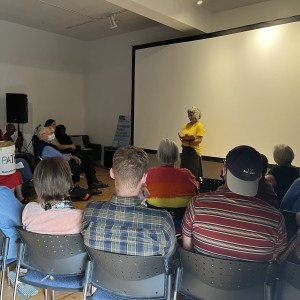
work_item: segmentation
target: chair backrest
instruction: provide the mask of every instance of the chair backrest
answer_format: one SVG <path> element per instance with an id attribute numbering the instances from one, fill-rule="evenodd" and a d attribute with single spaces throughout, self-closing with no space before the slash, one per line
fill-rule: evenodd
<path id="1" fill-rule="evenodd" d="M 177 275 L 177 291 L 185 295 L 194 299 L 256 299 L 264 299 L 264 284 L 269 267 L 269 263 L 244 262 L 232 260 L 228 260 L 210 257 L 190 252 L 180 249 L 181 255 L 181 268 Z"/>
<path id="2" fill-rule="evenodd" d="M 202 182 L 200 184 L 200 189 L 199 187 L 200 193 L 203 193 L 216 191 L 218 187 L 224 185 L 224 180 L 214 179 L 207 178 L 203 178 Z"/>
<path id="3" fill-rule="evenodd" d="M 300 265 L 291 262 L 285 261 L 287 262 L 284 262 L 282 267 L 280 279 L 280 298 L 278 299 L 300 299 Z"/>
<path id="4" fill-rule="evenodd" d="M 164 259 L 160 256 L 151 256 L 149 257 L 124 255 L 97 250 L 86 246 L 86 247 L 91 259 L 93 267 L 90 275 L 90 282 L 95 286 L 103 290 L 108 291 L 119 296 L 124 296 L 128 298 L 142 297 L 149 298 L 153 297 L 154 298 L 165 297 L 170 294 L 167 277 L 165 270 Z"/>
<path id="5" fill-rule="evenodd" d="M 86 252 L 81 234 L 61 235 L 52 235 L 35 233 L 26 231 L 20 228 L 16 228 L 22 242 L 18 256 L 18 260 L 21 266 L 44 273 L 51 275 L 67 274 L 71 275 L 84 273 L 88 259 L 88 256 Z"/>

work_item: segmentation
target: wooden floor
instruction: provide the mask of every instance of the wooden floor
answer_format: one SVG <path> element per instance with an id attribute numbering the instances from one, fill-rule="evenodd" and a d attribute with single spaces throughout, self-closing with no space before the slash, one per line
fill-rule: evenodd
<path id="1" fill-rule="evenodd" d="M 101 195 L 93 196 L 90 200 L 86 201 L 74 201 L 74 207 L 80 209 L 84 209 L 87 203 L 93 201 L 100 201 L 109 200 L 111 196 L 114 192 L 114 180 L 111 179 L 109 175 L 109 170 L 104 168 L 96 167 L 97 178 L 105 183 L 109 185 L 109 188 L 101 189 L 102 193 Z M 70 299 L 68 300 L 74 299 L 78 299 L 78 300 L 82 299 L 82 293 L 73 293 L 61 292 L 57 291 L 56 294 L 56 300 Z M 13 288 L 8 286 L 7 280 L 5 280 L 4 295 L 3 300 L 11 300 L 13 296 Z M 44 300 L 44 295 L 42 290 L 39 290 L 39 293 L 35 296 L 30 299 L 36 300 Z M 87 187 L 86 182 L 84 176 L 78 184 L 82 187 Z M 36 198 L 32 192 L 31 199 Z M 20 300 L 22 298 L 16 297 Z"/>

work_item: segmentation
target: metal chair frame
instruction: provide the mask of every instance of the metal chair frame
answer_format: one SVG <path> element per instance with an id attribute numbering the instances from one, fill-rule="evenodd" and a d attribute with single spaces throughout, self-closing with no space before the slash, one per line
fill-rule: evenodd
<path id="1" fill-rule="evenodd" d="M 172 299 L 171 291 L 172 281 L 172 271 L 168 269 L 166 260 L 161 256 L 133 256 L 106 252 L 94 249 L 86 246 L 87 251 L 91 259 L 87 268 L 85 283 L 84 300 L 86 299 L 88 287 L 93 286 L 101 290 L 112 294 L 123 299 Z"/>
<path id="2" fill-rule="evenodd" d="M 4 286 L 5 273 L 6 275 L 8 273 L 7 268 L 11 265 L 15 263 L 16 261 L 17 260 L 13 259 L 9 261 L 7 259 L 8 252 L 10 239 L 4 234 L 2 230 L 0 230 L 0 249 L 2 258 L 1 265 L 1 283 L 0 300 L 2 300 L 3 296 Z"/>
<path id="3" fill-rule="evenodd" d="M 286 299 L 293 300 L 300 299 L 300 265 L 296 264 L 292 262 L 287 261 L 286 260 L 281 267 L 280 274 L 278 282 L 278 286 L 276 296 L 275 294 L 275 299 Z"/>
<path id="4" fill-rule="evenodd" d="M 181 248 L 180 250 L 181 262 L 181 267 L 177 270 L 174 299 L 176 299 L 176 294 L 179 293 L 187 297 L 194 299 L 211 300 L 220 299 L 225 300 L 230 299 L 253 299 L 257 300 L 262 299 L 272 299 L 273 294 L 273 286 L 272 268 L 272 264 L 261 262 L 250 262 L 222 259 L 189 252 Z"/>
<path id="5" fill-rule="evenodd" d="M 88 256 L 85 250 L 81 234 L 61 235 L 52 235 L 35 233 L 26 231 L 20 228 L 16 228 L 21 240 L 18 251 L 16 271 L 16 277 L 15 281 L 13 299 L 16 300 L 17 286 L 21 282 L 45 289 L 45 299 L 47 299 L 47 290 L 76 291 L 83 291 L 83 283 L 84 275 L 88 260 Z M 78 275 L 78 276 L 82 276 L 82 286 L 74 287 L 67 287 L 51 285 L 47 284 L 47 280 L 57 277 L 62 276 L 71 278 Z M 46 277 L 38 282 L 26 279 L 26 273 L 24 276 L 20 276 L 20 267 L 33 271 L 40 272 L 37 274 L 46 274 Z"/>

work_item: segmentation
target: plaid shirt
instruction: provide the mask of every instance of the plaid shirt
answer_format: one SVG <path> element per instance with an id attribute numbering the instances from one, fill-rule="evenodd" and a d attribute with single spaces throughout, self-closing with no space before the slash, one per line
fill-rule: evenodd
<path id="1" fill-rule="evenodd" d="M 172 217 L 167 211 L 152 209 L 142 206 L 139 197 L 121 197 L 113 196 L 110 202 L 91 202 L 85 207 L 82 228 L 82 232 L 85 244 L 93 248 L 105 251 L 123 254 L 143 256 L 164 255 L 171 253 L 174 249 L 176 244 L 175 232 Z"/>

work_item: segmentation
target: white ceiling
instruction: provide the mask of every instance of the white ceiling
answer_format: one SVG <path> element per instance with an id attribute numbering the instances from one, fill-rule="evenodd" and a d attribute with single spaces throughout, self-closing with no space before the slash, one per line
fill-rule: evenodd
<path id="1" fill-rule="evenodd" d="M 0 0 L 0 19 L 74 38 L 88 41 L 155 26 L 159 24 L 164 24 L 177 30 L 186 31 L 181 29 L 177 26 L 172 27 L 170 19 L 174 16 L 169 16 L 164 12 L 158 11 L 154 12 L 150 6 L 145 9 L 140 4 L 148 1 L 126 0 L 113 0 L 109 1 L 99 0 Z M 266 2 L 266 0 L 203 0 L 202 6 L 196 5 L 197 0 L 173 0 L 174 2 L 180 2 L 180 9 L 184 6 L 191 13 L 197 12 L 201 10 L 211 14 L 246 6 L 261 2 Z M 108 16 L 115 13 L 115 17 L 118 27 L 114 29 L 110 29 Z M 204 32 L 199 29 L 187 26 L 186 34 L 197 33 Z M 165 0 L 156 0 L 155 4 L 165 5 L 169 1 Z M 146 4 L 151 6 L 154 2 L 151 0 Z M 117 2 L 119 6 L 115 5 Z"/>

